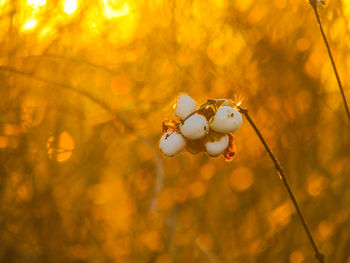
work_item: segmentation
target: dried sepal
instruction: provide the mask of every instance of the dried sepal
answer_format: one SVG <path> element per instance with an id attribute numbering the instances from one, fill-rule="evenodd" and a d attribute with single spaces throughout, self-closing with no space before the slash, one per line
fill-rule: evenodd
<path id="1" fill-rule="evenodd" d="M 229 144 L 225 151 L 223 153 L 224 158 L 225 156 L 225 161 L 229 162 L 232 161 L 236 154 L 237 150 L 236 151 L 235 139 L 233 135 L 229 133 L 228 135 L 229 137 Z"/>
<path id="2" fill-rule="evenodd" d="M 188 140 L 187 138 L 186 143 L 186 145 L 185 150 L 190 153 L 194 155 L 198 154 L 204 151 L 204 139 L 194 140 Z"/>
<path id="3" fill-rule="evenodd" d="M 162 126 L 162 130 L 163 134 L 169 131 L 177 131 L 179 125 L 177 121 L 169 119 L 165 119 L 164 121 L 163 119 Z"/>
<path id="4" fill-rule="evenodd" d="M 197 110 L 197 113 L 202 115 L 209 121 L 211 117 L 215 115 L 216 109 L 215 105 L 209 104 L 211 105 L 208 105 L 201 107 Z"/>

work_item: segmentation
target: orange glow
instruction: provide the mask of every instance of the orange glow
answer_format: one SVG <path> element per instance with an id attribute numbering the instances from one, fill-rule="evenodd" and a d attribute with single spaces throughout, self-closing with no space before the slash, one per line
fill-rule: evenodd
<path id="1" fill-rule="evenodd" d="M 0 136 L 0 149 L 3 149 L 8 147 L 9 143 L 9 137 L 7 136 Z"/>
<path id="2" fill-rule="evenodd" d="M 20 200 L 28 200 L 30 196 L 30 192 L 28 188 L 28 185 L 24 184 L 20 186 L 17 190 L 17 195 Z"/>
<path id="3" fill-rule="evenodd" d="M 20 126 L 15 125 L 11 124 L 5 124 L 3 128 L 4 131 L 3 131 L 5 135 L 19 135 L 21 131 L 21 130 Z"/>
<path id="4" fill-rule="evenodd" d="M 302 263 L 304 260 L 304 256 L 302 252 L 298 250 L 294 251 L 290 254 L 290 263 Z"/>
<path id="5" fill-rule="evenodd" d="M 118 75 L 114 77 L 111 82 L 111 88 L 116 94 L 120 95 L 124 95 L 128 94 L 131 90 L 132 88 L 132 84 L 130 80 L 127 76 L 119 75 Z"/>
<path id="6" fill-rule="evenodd" d="M 180 202 L 178 203 L 183 203 L 187 201 L 189 197 L 189 193 L 188 189 L 180 187 L 176 189 L 175 194 L 176 201 Z"/>
<path id="7" fill-rule="evenodd" d="M 285 8 L 287 4 L 287 0 L 275 0 L 274 2 L 276 7 L 280 9 Z"/>
<path id="8" fill-rule="evenodd" d="M 189 185 L 189 191 L 192 197 L 195 198 L 202 196 L 206 191 L 206 184 L 202 181 L 197 181 Z"/>
<path id="9" fill-rule="evenodd" d="M 165 210 L 171 208 L 174 204 L 175 203 L 174 196 L 174 189 L 164 189 L 160 194 L 158 198 L 158 209 L 161 210 Z"/>
<path id="10" fill-rule="evenodd" d="M 298 39 L 298 40 L 296 44 L 297 45 L 297 49 L 301 51 L 305 51 L 310 47 L 310 43 L 308 39 L 306 38 L 302 38 Z"/>
<path id="11" fill-rule="evenodd" d="M 143 233 L 141 236 L 141 242 L 149 249 L 153 251 L 159 251 L 163 248 L 163 244 L 161 236 L 159 232 L 155 231 L 150 231 Z"/>

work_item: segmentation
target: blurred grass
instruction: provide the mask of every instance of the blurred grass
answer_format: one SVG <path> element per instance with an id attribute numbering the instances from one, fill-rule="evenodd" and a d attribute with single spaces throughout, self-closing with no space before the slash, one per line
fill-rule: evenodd
<path id="1" fill-rule="evenodd" d="M 273 166 L 247 122 L 235 135 L 238 153 L 233 162 L 225 163 L 222 158 L 211 158 L 205 155 L 181 154 L 174 158 L 163 158 L 164 185 L 157 199 L 158 216 L 150 209 L 160 165 L 151 147 L 138 139 L 141 135 L 157 147 L 162 119 L 172 117 L 171 103 L 180 92 L 187 92 L 200 103 L 209 98 L 241 98 L 282 164 L 315 238 L 328 262 L 350 262 L 349 203 L 350 139 L 346 117 L 335 79 L 310 6 L 304 1 L 279 0 L 269 1 L 210 0 L 94 1 L 18 1 L 0 0 L 0 176 L 0 262 L 210 262 L 210 254 L 221 262 L 313 262 L 313 252 Z M 344 1 L 331 1 L 320 12 L 347 95 L 350 63 L 350 3 Z M 123 122 L 115 122 L 113 115 L 95 101 L 113 110 Z M 133 134 L 125 125 L 133 127 Z"/>

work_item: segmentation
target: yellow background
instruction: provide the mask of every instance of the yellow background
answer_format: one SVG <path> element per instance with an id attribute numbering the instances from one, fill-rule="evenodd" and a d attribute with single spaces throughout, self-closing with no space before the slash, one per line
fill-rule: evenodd
<path id="1" fill-rule="evenodd" d="M 173 118 L 172 105 L 179 94 L 184 91 L 202 104 L 208 98 L 228 98 L 240 101 L 246 107 L 282 164 L 316 241 L 329 263 L 349 263 L 350 235 L 349 213 L 350 129 L 332 69 L 311 6 L 304 0 L 150 0 L 146 1 L 128 0 L 55 0 L 0 0 L 0 232 L 0 262 L 151 262 L 162 263 L 223 262 L 314 263 L 312 248 L 269 158 L 247 121 L 235 135 L 238 152 L 236 157 L 230 164 L 219 158 L 182 153 L 171 159 L 159 154 L 158 146 L 163 118 Z M 347 95 L 350 81 L 350 1 L 332 1 L 325 7 L 320 6 L 320 13 Z"/>

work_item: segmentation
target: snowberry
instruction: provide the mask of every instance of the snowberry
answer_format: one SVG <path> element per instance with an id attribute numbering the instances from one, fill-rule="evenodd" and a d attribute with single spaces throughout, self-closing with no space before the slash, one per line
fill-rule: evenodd
<path id="1" fill-rule="evenodd" d="M 175 106 L 175 115 L 181 119 L 185 119 L 187 117 L 196 110 L 196 102 L 189 96 L 185 94 L 182 94 L 177 100 Z"/>
<path id="2" fill-rule="evenodd" d="M 207 153 L 211 156 L 217 156 L 223 153 L 229 145 L 229 135 L 227 134 L 219 136 L 217 134 L 216 136 L 208 139 L 205 144 L 205 148 Z"/>
<path id="3" fill-rule="evenodd" d="M 184 125 L 180 126 L 180 130 L 183 135 L 188 139 L 194 140 L 199 139 L 204 137 L 209 130 L 209 127 L 208 122 L 204 116 L 197 114 L 192 115 L 192 116 L 185 120 Z"/>
<path id="4" fill-rule="evenodd" d="M 228 106 L 221 106 L 217 111 L 215 115 L 210 119 L 209 124 L 210 128 L 215 131 L 218 132 L 223 133 L 227 133 L 236 131 L 241 125 L 243 120 L 241 115 L 237 110 L 232 107 Z"/>
<path id="5" fill-rule="evenodd" d="M 160 148 L 163 153 L 168 156 L 173 156 L 177 154 L 182 151 L 185 147 L 186 146 L 186 142 L 182 135 L 178 133 L 175 131 L 171 131 L 167 132 L 161 137 L 159 145 Z"/>

